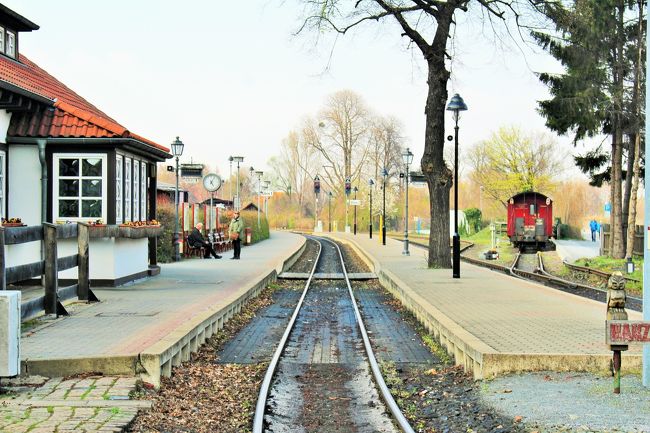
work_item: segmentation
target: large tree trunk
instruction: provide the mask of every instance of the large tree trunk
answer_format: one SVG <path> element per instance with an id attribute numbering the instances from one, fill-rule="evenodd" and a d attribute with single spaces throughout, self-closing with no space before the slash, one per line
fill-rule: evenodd
<path id="1" fill-rule="evenodd" d="M 631 171 L 628 171 L 628 176 L 631 180 L 629 207 L 629 213 L 627 223 L 627 234 L 626 257 L 631 258 L 633 254 L 634 246 L 636 220 L 637 194 L 638 190 L 640 173 L 641 135 L 641 118 L 642 114 L 640 105 L 641 85 L 643 58 L 644 37 L 643 30 L 643 12 L 644 0 L 638 0 L 638 11 L 637 44 L 637 50 L 635 62 L 634 85 L 632 103 L 632 108 L 635 118 L 633 140 L 630 140 L 630 146 L 633 151 L 634 156 Z"/>
<path id="2" fill-rule="evenodd" d="M 431 226 L 429 244 L 428 266 L 434 268 L 451 268 L 449 200 L 449 192 L 452 185 L 452 175 L 444 160 L 445 110 L 448 93 L 446 89 L 450 74 L 445 65 L 445 52 L 448 32 L 452 14 L 445 17 L 439 17 L 437 30 L 430 52 L 425 54 L 428 66 L 428 94 L 425 109 L 426 124 L 425 133 L 425 146 L 421 164 L 422 171 L 427 180 L 429 190 Z"/>

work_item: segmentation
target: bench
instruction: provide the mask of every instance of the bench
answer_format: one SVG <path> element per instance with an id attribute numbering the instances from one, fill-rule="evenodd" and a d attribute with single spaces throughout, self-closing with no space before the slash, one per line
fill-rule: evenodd
<path id="1" fill-rule="evenodd" d="M 190 246 L 190 245 L 188 241 L 188 235 L 184 235 L 184 254 L 186 257 L 190 257 L 194 256 L 195 257 L 204 258 L 205 252 L 205 248 L 201 246 L 202 247 L 198 247 Z"/>

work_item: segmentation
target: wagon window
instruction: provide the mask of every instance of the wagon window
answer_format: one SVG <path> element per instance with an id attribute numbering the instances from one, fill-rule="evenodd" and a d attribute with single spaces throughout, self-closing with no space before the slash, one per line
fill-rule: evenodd
<path id="1" fill-rule="evenodd" d="M 529 211 L 530 215 L 535 215 L 537 213 L 536 210 L 536 205 L 534 204 L 530 204 L 530 208 Z"/>

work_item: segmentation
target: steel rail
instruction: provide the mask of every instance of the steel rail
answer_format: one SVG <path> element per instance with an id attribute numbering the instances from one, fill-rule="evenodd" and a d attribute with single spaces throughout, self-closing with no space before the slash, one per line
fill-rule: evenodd
<path id="1" fill-rule="evenodd" d="M 610 278 L 612 274 L 607 272 L 591 268 L 573 264 L 568 263 L 567 261 L 563 260 L 563 264 L 569 268 L 569 269 L 590 274 L 599 276 L 606 279 Z M 639 280 L 625 275 L 622 276 L 627 280 L 634 282 L 640 282 Z"/>
<path id="2" fill-rule="evenodd" d="M 384 401 L 400 428 L 405 433 L 415 433 L 415 432 L 393 398 L 384 380 L 375 356 L 364 324 L 354 296 L 341 251 L 338 244 L 329 240 L 325 240 L 335 245 L 339 255 L 349 294 L 351 299 L 357 321 L 362 337 L 371 369 L 376 383 L 380 391 Z"/>
<path id="3" fill-rule="evenodd" d="M 253 433 L 263 433 L 264 419 L 266 406 L 266 402 L 272 379 L 289 336 L 292 330 L 310 285 L 321 255 L 322 247 L 319 241 L 318 255 L 314 263 L 314 265 L 307 280 L 301 296 L 291 317 L 287 327 L 270 362 L 263 380 L 261 386 L 257 401 L 253 425 Z"/>

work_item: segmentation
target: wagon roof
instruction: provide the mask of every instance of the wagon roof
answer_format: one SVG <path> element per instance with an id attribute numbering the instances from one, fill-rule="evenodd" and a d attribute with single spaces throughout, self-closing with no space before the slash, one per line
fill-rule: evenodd
<path id="1" fill-rule="evenodd" d="M 512 200 L 515 201 L 519 201 L 520 198 L 524 198 L 527 196 L 538 196 L 542 198 L 543 199 L 550 198 L 544 194 L 537 192 L 532 191 L 528 191 L 526 192 L 522 192 L 515 195 L 511 197 L 508 201 Z"/>

